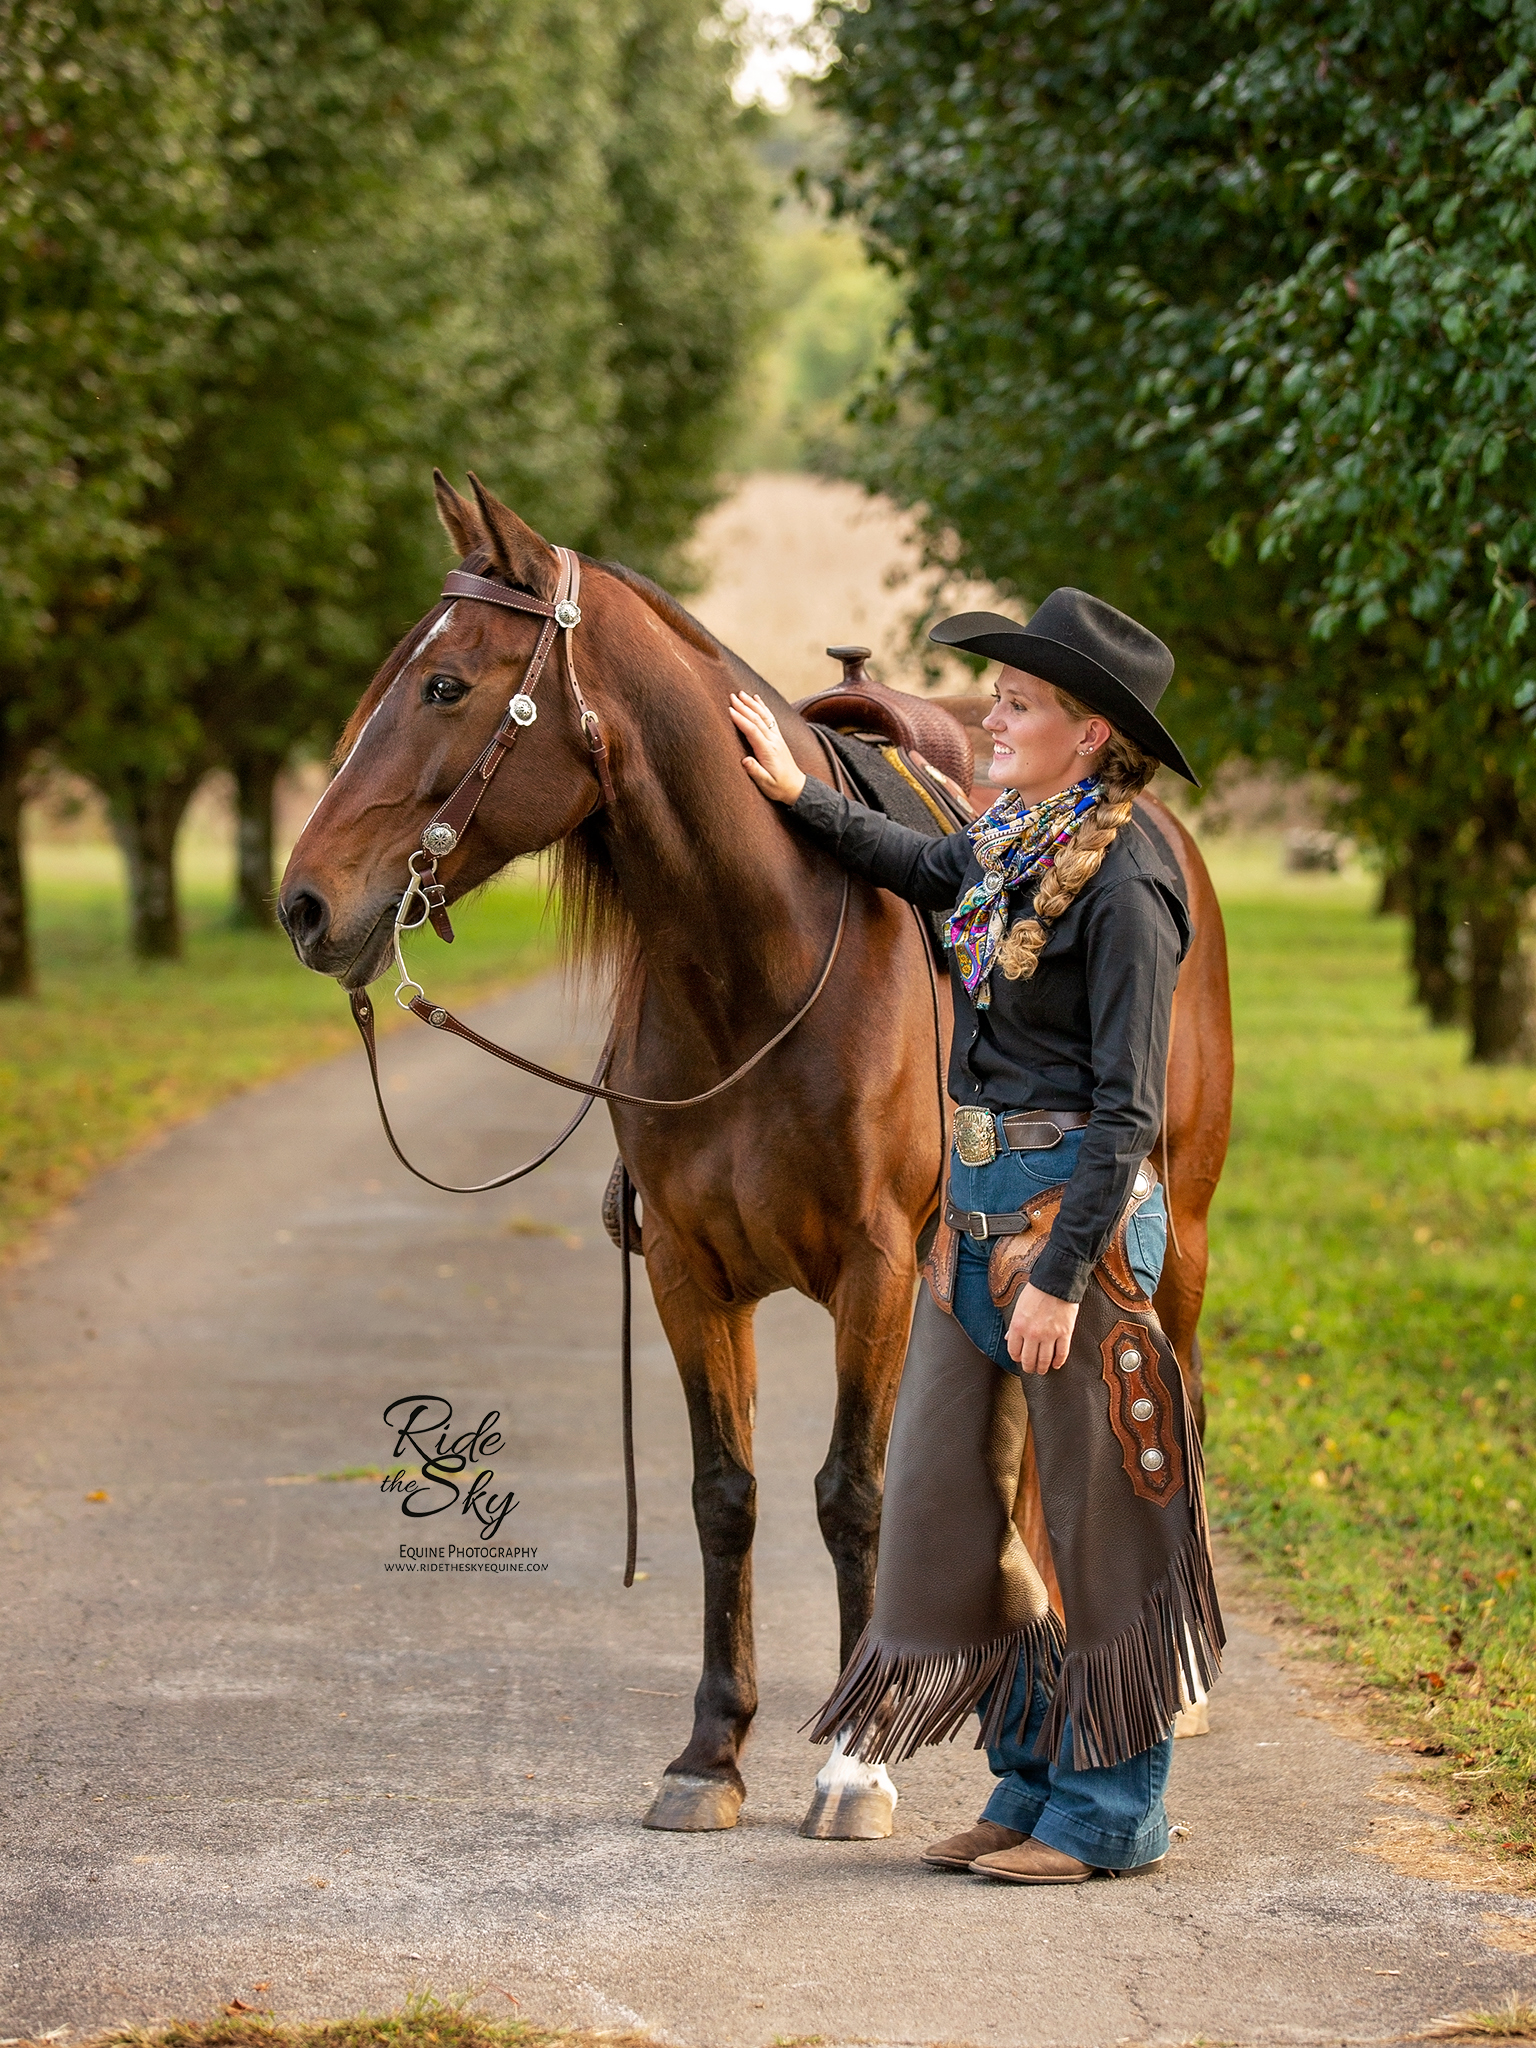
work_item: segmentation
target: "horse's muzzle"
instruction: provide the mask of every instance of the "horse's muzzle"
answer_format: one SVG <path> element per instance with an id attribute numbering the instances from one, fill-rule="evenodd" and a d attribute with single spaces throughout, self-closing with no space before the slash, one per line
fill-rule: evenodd
<path id="1" fill-rule="evenodd" d="M 312 970 L 333 977 L 349 990 L 365 986 L 381 972 L 389 957 L 393 921 L 399 898 L 393 894 L 370 916 L 350 917 L 338 928 L 331 904 L 312 882 L 305 881 L 280 893 L 278 915 L 300 961 Z"/>
<path id="2" fill-rule="evenodd" d="M 331 920 L 330 908 L 322 896 L 311 889 L 300 888 L 281 898 L 278 904 L 279 919 L 290 939 L 299 958 L 307 965 L 313 965 L 312 954 L 323 942 L 330 928 Z"/>

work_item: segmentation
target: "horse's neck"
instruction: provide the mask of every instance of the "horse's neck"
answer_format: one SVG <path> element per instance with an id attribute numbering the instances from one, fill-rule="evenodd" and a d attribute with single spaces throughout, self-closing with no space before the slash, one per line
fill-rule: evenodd
<path id="1" fill-rule="evenodd" d="M 794 1008 L 821 964 L 836 915 L 836 882 L 785 820 L 783 809 L 763 797 L 741 768 L 742 750 L 725 709 L 727 692 L 738 683 L 725 665 L 689 650 L 687 683 L 673 670 L 628 678 L 622 795 L 606 830 L 618 882 L 637 929 L 647 984 L 673 1016 L 694 1018 L 704 1040 L 717 1050 L 763 1036 L 764 1018 Z M 793 713 L 784 723 L 805 733 Z"/>

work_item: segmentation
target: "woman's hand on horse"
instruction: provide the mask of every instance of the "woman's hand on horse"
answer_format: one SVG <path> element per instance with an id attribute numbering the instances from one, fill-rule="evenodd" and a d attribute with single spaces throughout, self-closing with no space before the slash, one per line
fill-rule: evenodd
<path id="1" fill-rule="evenodd" d="M 1065 1364 L 1080 1306 L 1054 1297 L 1026 1283 L 1013 1311 L 1006 1339 L 1006 1348 L 1023 1373 L 1042 1375 Z"/>
<path id="2" fill-rule="evenodd" d="M 795 761 L 768 706 L 756 693 L 732 692 L 729 715 L 751 746 L 751 753 L 743 757 L 743 767 L 766 796 L 779 803 L 794 804 L 804 788 L 807 776 Z"/>

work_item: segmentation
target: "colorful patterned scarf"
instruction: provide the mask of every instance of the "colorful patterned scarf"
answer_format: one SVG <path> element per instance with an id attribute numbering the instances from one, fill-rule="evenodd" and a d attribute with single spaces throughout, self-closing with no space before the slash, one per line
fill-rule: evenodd
<path id="1" fill-rule="evenodd" d="M 1009 918 L 1007 896 L 1051 866 L 1059 849 L 1072 839 L 1102 792 L 1101 778 L 1090 777 L 1032 807 L 1014 790 L 1005 791 L 984 814 L 967 828 L 984 876 L 959 902 L 946 925 L 945 943 L 954 954 L 964 983 L 978 1009 L 990 1006 L 990 973 Z"/>

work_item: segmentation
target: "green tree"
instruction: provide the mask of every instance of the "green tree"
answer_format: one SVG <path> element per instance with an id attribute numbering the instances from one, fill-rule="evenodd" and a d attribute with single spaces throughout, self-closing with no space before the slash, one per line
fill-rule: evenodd
<path id="1" fill-rule="evenodd" d="M 605 142 L 611 200 L 608 304 L 613 324 L 611 368 L 618 389 L 607 460 L 608 497 L 594 544 L 674 586 L 687 579 L 678 546 L 721 492 L 720 469 L 737 420 L 737 399 L 761 321 L 760 241 L 767 211 L 729 88 L 735 50 L 712 15 L 698 0 L 631 0 L 619 30 L 612 110 Z"/>
<path id="2" fill-rule="evenodd" d="M 56 654 L 60 605 L 107 608 L 132 581 L 146 542 L 132 515 L 147 494 L 163 484 L 184 416 L 184 396 L 215 317 L 214 255 L 223 217 L 223 169 L 214 135 L 221 66 L 216 12 L 199 0 L 11 0 L 0 9 L 0 464 L 0 995 L 24 994 L 31 982 L 20 837 L 23 778 L 35 752 L 55 738 L 78 701 L 75 680 Z"/>
<path id="3" fill-rule="evenodd" d="M 108 608 L 67 607 L 58 648 L 81 681 L 83 704 L 58 743 L 66 759 L 102 786 L 128 864 L 135 950 L 147 957 L 174 955 L 181 947 L 173 864 L 179 822 L 203 772 L 219 758 L 234 766 L 242 798 L 240 903 L 249 917 L 269 916 L 271 780 L 297 735 L 316 724 L 342 662 L 366 652 L 368 621 L 356 621 L 353 601 L 371 563 L 377 462 L 400 436 L 390 410 L 407 396 L 385 361 L 395 348 L 406 361 L 433 302 L 421 239 L 412 240 L 413 113 L 451 20 L 446 9 L 312 5 L 310 0 L 268 0 L 222 14 L 218 148 L 225 167 L 226 211 L 217 264 L 217 318 L 184 401 L 180 435 L 163 480 L 134 513 L 137 575 Z"/>
<path id="4" fill-rule="evenodd" d="M 722 42 L 702 37 L 700 0 L 634 0 L 621 14 L 595 0 L 474 0 L 468 5 L 257 0 L 219 13 L 208 132 L 221 177 L 221 229 L 207 266 L 205 328 L 175 394 L 163 458 L 124 511 L 121 571 L 108 587 L 58 591 L 48 640 L 50 672 L 71 680 L 58 751 L 103 788 L 129 865 L 135 950 L 150 958 L 179 950 L 173 850 L 186 803 L 208 765 L 231 767 L 240 800 L 237 912 L 252 922 L 270 918 L 272 784 L 296 746 L 327 747 L 378 651 L 419 609 L 442 548 L 423 483 L 431 462 L 482 469 L 532 519 L 561 537 L 663 570 L 715 487 L 716 459 L 754 317 L 753 248 L 759 199 L 742 157 Z"/>
<path id="5" fill-rule="evenodd" d="M 1531 291 L 1522 54 L 1533 30 L 1519 9 L 1148 0 L 1057 10 L 1033 0 L 914 0 L 838 17 L 842 59 L 827 88 L 853 139 L 837 198 L 904 279 L 907 355 L 869 407 L 869 479 L 928 508 L 936 553 L 955 535 L 953 565 L 1036 596 L 1057 581 L 1086 582 L 1160 626 L 1182 657 L 1173 710 L 1206 765 L 1235 749 L 1346 777 L 1348 822 L 1408 878 L 1422 988 L 1442 1009 L 1452 926 L 1472 924 L 1474 1056 L 1502 1058 L 1522 1043 L 1519 922 L 1532 877 L 1522 520 Z"/>
<path id="6" fill-rule="evenodd" d="M 1143 432 L 1165 432 L 1201 480 L 1246 489 L 1252 509 L 1219 537 L 1222 553 L 1310 564 L 1309 623 L 1318 642 L 1415 650 L 1378 693 L 1376 743 L 1363 749 L 1358 807 L 1412 877 L 1421 954 L 1438 904 L 1468 923 L 1474 1058 L 1530 1056 L 1530 981 L 1519 939 L 1536 873 L 1536 644 L 1530 633 L 1536 590 L 1536 454 L 1529 425 L 1536 396 L 1536 211 L 1531 198 L 1536 13 L 1523 4 L 1331 5 L 1316 12 L 1240 0 L 1228 8 L 1243 48 L 1214 74 L 1205 93 L 1224 153 L 1266 213 L 1306 224 L 1307 250 L 1293 268 L 1255 280 L 1224 320 L 1213 360 L 1170 365 L 1161 389 L 1143 384 Z"/>

